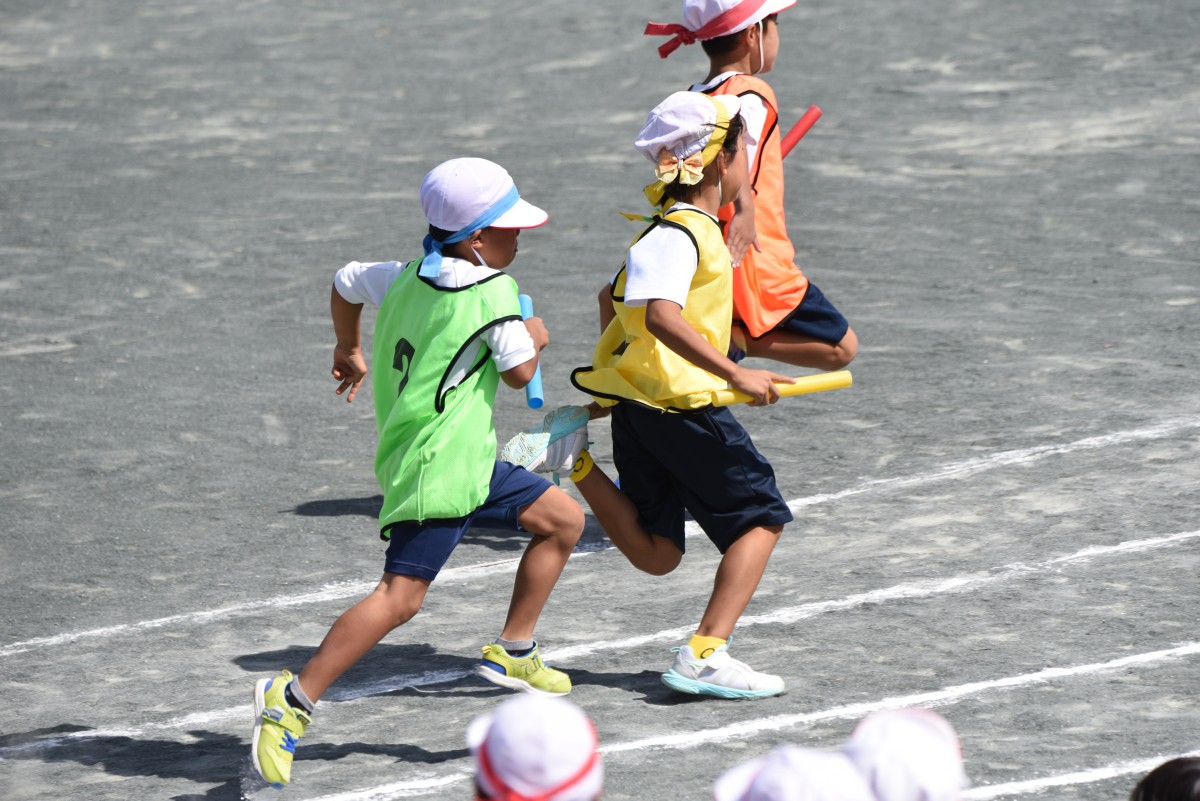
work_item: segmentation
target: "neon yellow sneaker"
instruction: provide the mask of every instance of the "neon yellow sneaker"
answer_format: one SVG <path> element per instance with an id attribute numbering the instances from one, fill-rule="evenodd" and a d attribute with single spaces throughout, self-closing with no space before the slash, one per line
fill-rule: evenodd
<path id="1" fill-rule="evenodd" d="M 265 781 L 277 788 L 282 788 L 290 781 L 293 758 L 297 742 L 312 719 L 304 710 L 290 706 L 286 700 L 284 690 L 293 677 L 289 671 L 285 670 L 272 679 L 261 679 L 256 684 L 254 698 L 256 719 L 252 744 L 252 755 L 254 766 Z"/>
<path id="2" fill-rule="evenodd" d="M 526 656 L 513 657 L 501 646 L 494 644 L 485 645 L 482 649 L 483 659 L 475 670 L 477 676 L 500 686 L 531 693 L 556 696 L 571 693 L 571 682 L 569 676 L 565 673 L 546 666 L 541 659 L 537 643 Z"/>

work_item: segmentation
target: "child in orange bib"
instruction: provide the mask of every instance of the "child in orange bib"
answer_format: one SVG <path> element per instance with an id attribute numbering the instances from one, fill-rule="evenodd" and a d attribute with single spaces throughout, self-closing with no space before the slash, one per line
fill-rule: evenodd
<path id="1" fill-rule="evenodd" d="M 673 36 L 658 49 L 664 58 L 683 44 L 700 41 L 711 63 L 706 81 L 690 88 L 711 95 L 730 94 L 741 98 L 750 166 L 750 180 L 736 200 L 722 208 L 719 215 L 735 267 L 733 285 L 734 315 L 731 356 L 746 354 L 801 366 L 830 370 L 845 368 L 857 354 L 858 339 L 845 318 L 805 276 L 794 261 L 794 249 L 787 232 L 784 204 L 784 180 L 776 97 L 770 86 L 757 75 L 771 70 L 779 49 L 778 13 L 794 4 L 795 0 L 683 0 L 683 25 L 648 24 L 646 34 Z"/>

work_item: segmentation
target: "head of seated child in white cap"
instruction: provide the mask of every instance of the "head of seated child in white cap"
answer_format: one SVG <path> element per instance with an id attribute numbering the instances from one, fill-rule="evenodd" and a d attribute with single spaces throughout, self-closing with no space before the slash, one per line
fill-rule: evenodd
<path id="1" fill-rule="evenodd" d="M 718 801 L 875 801 L 865 780 L 847 756 L 839 751 L 822 750 L 782 744 L 768 754 L 737 765 L 720 776 L 714 786 L 714 798 Z"/>
<path id="2" fill-rule="evenodd" d="M 958 737 L 950 723 L 937 713 L 922 708 L 907 708 L 873 713 L 860 722 L 842 749 L 857 766 L 870 785 L 878 801 L 959 801 L 967 784 Z"/>
<path id="3" fill-rule="evenodd" d="M 603 770 L 594 726 L 586 714 L 570 701 L 549 696 L 521 695 L 502 702 L 493 711 L 474 720 L 468 729 L 467 743 L 475 762 L 476 798 L 507 801 L 594 801 L 601 796 L 603 781 Z"/>

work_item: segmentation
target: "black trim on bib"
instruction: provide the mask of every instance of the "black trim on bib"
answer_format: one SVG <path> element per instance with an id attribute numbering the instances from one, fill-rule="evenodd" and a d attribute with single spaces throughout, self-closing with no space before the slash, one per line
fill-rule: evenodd
<path id="1" fill-rule="evenodd" d="M 450 361 L 440 382 L 435 397 L 435 410 L 439 415 L 445 411 L 445 398 L 449 392 L 465 383 L 468 379 L 482 368 L 490 357 L 492 352 L 487 346 L 481 347 L 481 353 L 477 361 L 465 374 L 460 381 L 452 386 L 447 386 L 451 372 L 467 349 L 487 330 L 500 324 L 523 319 L 518 314 L 495 319 L 479 329 L 466 339 Z"/>
<path id="2" fill-rule="evenodd" d="M 657 226 L 664 225 L 684 232 L 692 243 L 699 261 L 700 252 L 697 240 L 690 230 L 686 226 L 666 218 L 665 214 L 671 214 L 670 210 L 662 214 L 656 214 L 652 222 L 634 241 L 630 247 L 638 243 Z M 627 270 L 627 259 L 622 264 L 609 286 L 611 299 L 615 302 L 625 303 L 625 297 L 616 295 L 616 286 L 622 274 Z M 685 213 L 690 210 L 678 209 L 679 213 Z M 706 214 L 698 212 L 706 217 L 711 221 L 711 217 Z"/>

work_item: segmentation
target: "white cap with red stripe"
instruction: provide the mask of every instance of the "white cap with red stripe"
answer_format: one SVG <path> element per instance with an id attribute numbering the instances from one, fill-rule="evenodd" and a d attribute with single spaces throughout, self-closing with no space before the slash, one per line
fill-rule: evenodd
<path id="1" fill-rule="evenodd" d="M 476 763 L 475 779 L 486 798 L 507 801 L 592 801 L 599 797 L 603 782 L 603 772 L 594 725 L 583 711 L 566 699 L 531 694 L 518 696 L 500 703 L 494 711 L 475 719 L 467 730 L 467 743 Z"/>

